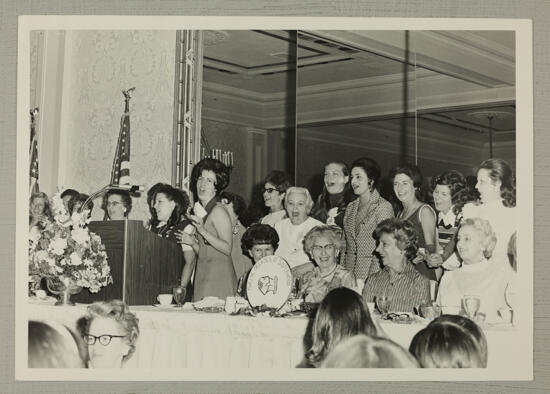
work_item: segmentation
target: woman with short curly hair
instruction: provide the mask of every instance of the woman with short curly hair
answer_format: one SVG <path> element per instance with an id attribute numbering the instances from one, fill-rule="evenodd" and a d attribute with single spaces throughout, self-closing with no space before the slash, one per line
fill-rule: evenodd
<path id="1" fill-rule="evenodd" d="M 89 355 L 89 368 L 120 368 L 129 359 L 135 351 L 135 345 L 139 335 L 139 320 L 134 313 L 131 312 L 126 304 L 120 300 L 113 300 L 108 302 L 97 302 L 88 306 L 86 315 L 81 318 L 77 323 L 77 327 L 88 347 Z"/>
<path id="2" fill-rule="evenodd" d="M 411 261 L 416 255 L 418 247 L 418 238 L 414 227 L 409 221 L 393 218 L 382 221 L 375 230 L 375 236 L 379 243 L 376 251 L 381 257 L 384 268 L 367 278 L 363 290 L 363 302 L 376 302 L 376 296 L 390 296 L 390 311 L 405 312 L 412 312 L 414 307 L 430 299 L 430 287 L 429 280 L 416 269 Z"/>

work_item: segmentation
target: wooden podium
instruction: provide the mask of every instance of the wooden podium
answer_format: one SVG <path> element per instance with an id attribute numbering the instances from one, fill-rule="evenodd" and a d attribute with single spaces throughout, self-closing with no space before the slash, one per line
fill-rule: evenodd
<path id="1" fill-rule="evenodd" d="M 73 302 L 88 303 L 102 300 L 121 299 L 128 305 L 150 305 L 157 303 L 156 299 L 159 293 L 172 293 L 172 287 L 179 285 L 184 262 L 183 253 L 180 246 L 145 229 L 141 221 L 129 220 L 120 220 L 116 221 L 97 221 L 89 223 L 89 229 L 100 236 L 105 246 L 114 283 L 100 289 L 99 293 L 91 293 L 85 288 L 78 294 L 71 297 Z"/>

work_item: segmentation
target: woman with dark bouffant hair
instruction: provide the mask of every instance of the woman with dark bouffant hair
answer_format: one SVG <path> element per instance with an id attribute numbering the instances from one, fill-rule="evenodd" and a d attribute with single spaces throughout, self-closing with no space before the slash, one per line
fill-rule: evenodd
<path id="1" fill-rule="evenodd" d="M 412 260 L 417 270 L 423 275 L 430 280 L 437 280 L 438 274 L 435 269 L 430 267 L 424 259 L 430 253 L 436 253 L 438 249 L 438 243 L 436 227 L 436 214 L 432 207 L 424 202 L 421 190 L 423 178 L 422 174 L 417 166 L 412 164 L 402 164 L 393 168 L 390 172 L 390 178 L 393 184 L 394 193 L 400 203 L 401 207 L 398 211 L 396 217 L 404 220 L 408 220 L 414 227 L 418 237 L 418 245 L 420 253 L 418 257 Z"/>
<path id="2" fill-rule="evenodd" d="M 184 232 L 188 234 L 194 234 L 193 222 L 185 216 L 189 209 L 190 201 L 188 195 L 183 191 L 166 184 L 162 184 L 156 188 L 152 210 L 153 214 L 149 223 L 149 230 L 161 237 L 166 238 L 174 242 L 179 244 L 178 232 Z M 183 244 L 181 246 L 185 261 L 181 276 L 180 285 L 186 288 L 189 286 L 192 273 L 195 267 L 197 251 L 191 246 Z"/>
<path id="3" fill-rule="evenodd" d="M 434 268 L 442 265 L 446 269 L 454 269 L 458 267 L 448 266 L 445 262 L 454 252 L 456 244 L 455 240 L 455 236 L 463 216 L 461 211 L 466 202 L 477 200 L 477 191 L 469 188 L 467 181 L 463 174 L 454 170 L 449 170 L 433 178 L 431 183 L 434 203 L 435 208 L 437 212 L 437 228 L 439 245 L 441 249 L 434 253 L 430 253 L 427 258 L 428 265 Z"/>
<path id="4" fill-rule="evenodd" d="M 306 353 L 306 363 L 299 366 L 319 367 L 324 359 L 334 346 L 344 339 L 355 335 L 362 334 L 373 336 L 377 336 L 377 330 L 371 318 L 369 311 L 364 305 L 360 296 L 354 291 L 344 287 L 331 290 L 320 304 L 313 323 L 312 332 L 312 344 L 310 348 Z"/>
<path id="5" fill-rule="evenodd" d="M 468 318 L 457 315 L 443 315 L 433 321 L 425 328 L 419 331 L 413 338 L 409 349 L 423 368 L 485 368 L 487 364 L 488 351 L 486 338 L 479 326 Z"/>
<path id="6" fill-rule="evenodd" d="M 350 182 L 353 192 L 358 197 L 347 205 L 343 221 L 346 244 L 345 254 L 341 258 L 342 264 L 348 271 L 352 272 L 359 281 L 363 282 L 372 274 L 381 269 L 373 253 L 376 247 L 376 241 L 373 236 L 373 232 L 378 224 L 385 219 L 395 217 L 391 204 L 380 195 L 378 188 L 381 172 L 379 164 L 373 159 L 364 156 L 354 161 L 351 167 L 351 175 Z"/>
<path id="7" fill-rule="evenodd" d="M 356 198 L 351 188 L 349 181 L 350 173 L 345 163 L 339 162 L 329 162 L 324 169 L 324 182 L 323 189 L 317 200 L 312 210 L 311 216 L 316 219 L 329 225 L 336 225 L 342 228 L 345 211 L 349 203 Z"/>
<path id="8" fill-rule="evenodd" d="M 214 296 L 224 299 L 235 294 L 237 280 L 231 257 L 233 241 L 231 218 L 225 207 L 219 204 L 222 191 L 228 186 L 230 179 L 230 169 L 217 159 L 205 158 L 196 164 L 192 171 L 190 184 L 191 190 L 195 197 L 194 215 L 190 215 L 196 230 L 197 237 L 181 232 L 177 233 L 181 242 L 190 245 L 198 252 L 197 264 L 195 275 L 193 300 L 198 301 L 207 296 Z"/>
<path id="9" fill-rule="evenodd" d="M 291 184 L 290 179 L 287 174 L 281 171 L 275 170 L 269 173 L 264 180 L 263 198 L 265 206 L 268 210 L 267 214 L 261 219 L 261 224 L 267 224 L 274 227 L 277 222 L 287 217 L 287 214 L 285 208 L 285 203 L 286 191 L 290 188 Z"/>
<path id="10" fill-rule="evenodd" d="M 135 314 L 131 312 L 126 304 L 120 300 L 113 300 L 108 302 L 97 302 L 88 306 L 86 315 L 81 318 L 77 321 L 77 327 L 88 347 L 89 357 L 89 368 L 121 368 L 126 361 L 130 359 L 136 348 L 136 342 L 138 338 L 140 330 L 138 325 L 139 321 Z"/>
<path id="11" fill-rule="evenodd" d="M 464 205 L 462 212 L 464 218 L 480 218 L 488 221 L 496 235 L 498 242 L 493 253 L 493 257 L 497 260 L 507 265 L 507 249 L 508 243 L 513 233 L 517 230 L 516 213 L 516 195 L 515 180 L 512 168 L 507 162 L 501 159 L 496 158 L 485 160 L 479 167 L 477 173 L 477 182 L 475 186 L 480 195 L 480 202 L 471 202 Z M 456 266 L 460 266 L 460 261 L 455 253 L 448 259 L 446 264 L 452 264 Z"/>

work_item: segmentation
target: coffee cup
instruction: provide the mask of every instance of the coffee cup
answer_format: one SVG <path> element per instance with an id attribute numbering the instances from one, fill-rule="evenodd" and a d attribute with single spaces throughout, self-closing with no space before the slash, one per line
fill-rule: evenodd
<path id="1" fill-rule="evenodd" d="M 161 305 L 166 306 L 171 304 L 172 303 L 173 295 L 171 294 L 159 294 L 157 297 L 157 299 Z"/>
<path id="2" fill-rule="evenodd" d="M 503 321 L 507 323 L 512 323 L 513 319 L 513 310 L 508 308 L 501 308 L 499 309 L 498 310 L 498 314 Z"/>

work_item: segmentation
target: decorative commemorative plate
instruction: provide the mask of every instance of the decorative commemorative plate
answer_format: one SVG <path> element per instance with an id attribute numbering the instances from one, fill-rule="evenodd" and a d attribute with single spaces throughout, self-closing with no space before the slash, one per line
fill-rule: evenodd
<path id="1" fill-rule="evenodd" d="M 250 272 L 247 282 L 247 294 L 249 302 L 252 307 L 258 307 L 264 305 L 269 308 L 279 309 L 286 302 L 291 292 L 292 284 L 292 276 L 290 268 L 284 259 L 278 256 L 273 255 L 264 257 L 254 265 Z"/>

